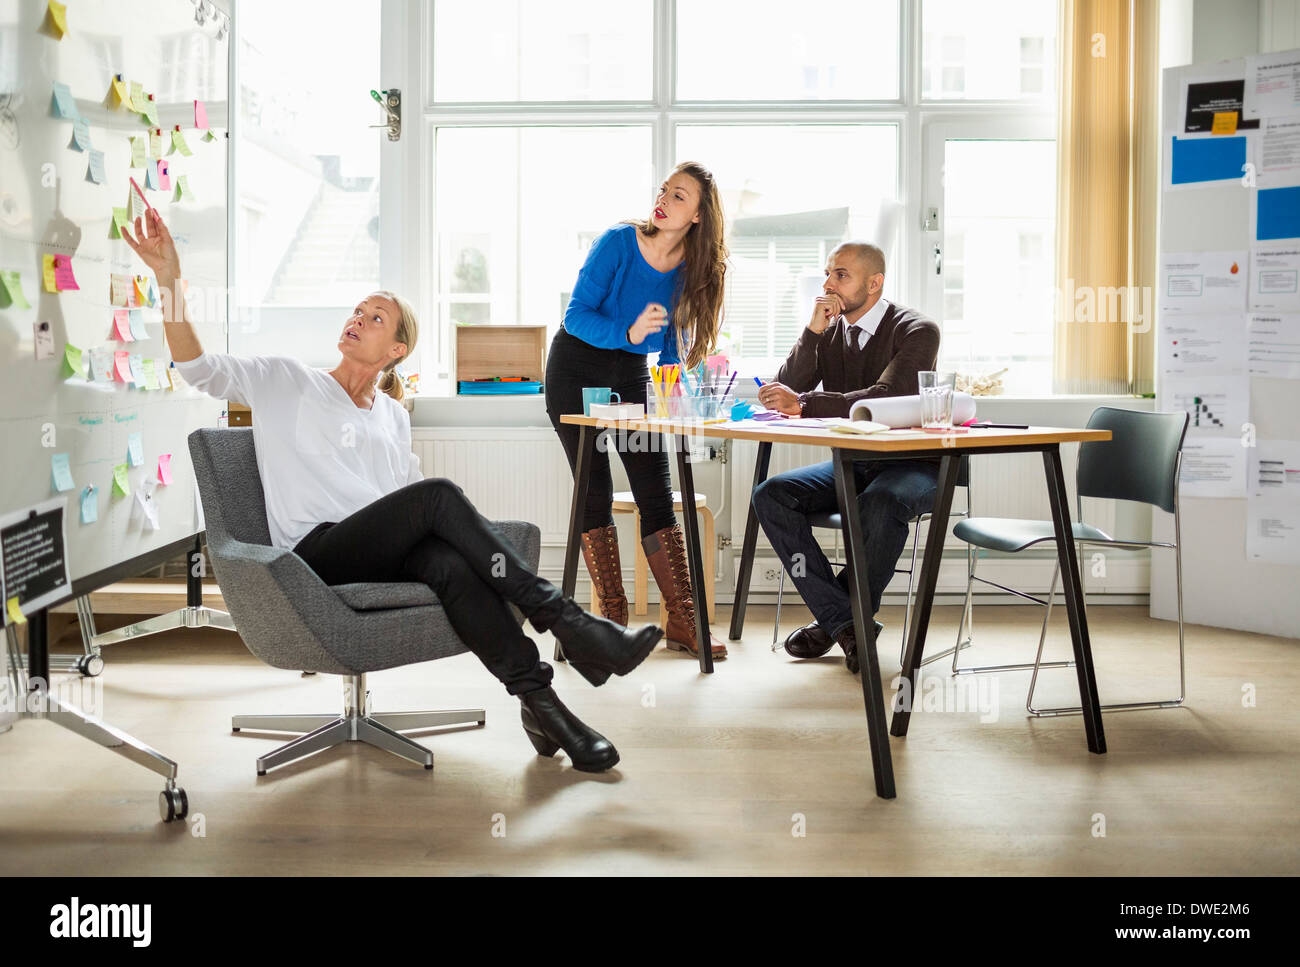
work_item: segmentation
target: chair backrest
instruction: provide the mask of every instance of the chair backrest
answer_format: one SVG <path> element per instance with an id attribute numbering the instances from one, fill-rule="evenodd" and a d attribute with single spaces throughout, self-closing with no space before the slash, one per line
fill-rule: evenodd
<path id="1" fill-rule="evenodd" d="M 202 428 L 192 432 L 189 437 L 191 455 L 203 507 L 205 526 L 209 543 L 220 542 L 228 538 L 248 543 L 266 545 L 271 543 L 265 509 L 265 499 L 257 464 L 252 428 Z"/>
<path id="2" fill-rule="evenodd" d="M 1098 407 L 1090 417 L 1087 428 L 1109 430 L 1113 438 L 1107 442 L 1085 442 L 1080 445 L 1076 482 L 1079 496 L 1138 501 L 1154 505 L 1170 513 L 1175 509 L 1179 457 L 1189 421 L 1187 412 L 1142 412 L 1112 407 Z"/>

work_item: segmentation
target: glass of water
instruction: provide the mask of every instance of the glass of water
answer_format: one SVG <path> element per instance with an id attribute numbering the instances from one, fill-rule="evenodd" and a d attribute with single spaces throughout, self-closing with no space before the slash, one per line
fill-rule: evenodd
<path id="1" fill-rule="evenodd" d="M 929 431 L 938 431 L 952 428 L 952 408 L 955 383 L 955 372 L 919 371 L 918 380 L 921 402 L 922 428 Z"/>

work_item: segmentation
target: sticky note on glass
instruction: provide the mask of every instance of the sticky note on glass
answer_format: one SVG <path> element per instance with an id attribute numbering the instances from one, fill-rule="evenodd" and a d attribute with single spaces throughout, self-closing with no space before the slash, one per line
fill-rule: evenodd
<path id="1" fill-rule="evenodd" d="M 159 121 L 157 111 L 157 103 L 154 95 L 150 94 L 146 96 L 142 113 L 151 125 L 158 125 Z"/>
<path id="2" fill-rule="evenodd" d="M 208 142 L 216 141 L 217 139 L 213 133 L 209 128 L 205 133 L 202 139 L 203 141 Z"/>
<path id="3" fill-rule="evenodd" d="M 198 129 L 208 129 L 208 124 L 207 113 L 203 101 L 195 99 L 194 104 L 194 127 Z"/>
<path id="4" fill-rule="evenodd" d="M 172 485 L 171 460 L 171 454 L 161 454 L 158 460 L 158 471 L 157 475 L 159 483 L 163 485 Z"/>
<path id="5" fill-rule="evenodd" d="M 113 338 L 122 342 L 133 342 L 135 338 L 131 330 L 127 309 L 115 309 L 113 316 Z"/>
<path id="6" fill-rule="evenodd" d="M 54 259 L 54 272 L 56 285 L 59 291 L 70 290 L 79 290 L 79 286 L 76 282 L 70 257 L 65 255 L 56 255 Z"/>
<path id="7" fill-rule="evenodd" d="M 21 309 L 26 309 L 31 307 L 22 290 L 20 271 L 14 270 L 0 272 L 0 307 L 12 306 Z"/>
<path id="8" fill-rule="evenodd" d="M 52 479 L 54 490 L 60 492 L 70 491 L 75 487 L 70 468 L 70 456 L 66 453 L 52 454 L 51 460 L 52 470 Z"/>
<path id="9" fill-rule="evenodd" d="M 131 276 L 124 274 L 113 273 L 110 277 L 110 301 L 113 306 L 129 306 L 131 286 Z M 125 211 L 121 209 L 114 209 L 114 216 L 115 224 L 122 224 L 118 220 L 118 213 Z M 123 215 L 123 223 L 126 217 Z"/>
<path id="10" fill-rule="evenodd" d="M 172 149 L 178 151 L 184 156 L 190 156 L 192 153 L 179 126 L 176 126 L 171 133 Z"/>
<path id="11" fill-rule="evenodd" d="M 129 353 L 125 351 L 115 351 L 113 354 L 114 365 L 113 366 L 113 374 L 115 379 L 126 384 L 130 384 L 131 380 L 131 375 L 129 361 Z"/>
<path id="12" fill-rule="evenodd" d="M 84 376 L 82 351 L 71 344 L 66 344 L 64 356 L 64 372 L 65 378 L 73 376 Z"/>
<path id="13" fill-rule="evenodd" d="M 80 494 L 80 519 L 82 524 L 89 524 L 98 520 L 98 489 L 92 485 L 88 485 Z"/>
<path id="14" fill-rule="evenodd" d="M 142 388 L 148 391 L 159 390 L 159 386 L 155 360 L 151 358 L 145 358 L 142 362 L 142 367 L 143 379 Z"/>
<path id="15" fill-rule="evenodd" d="M 143 366 L 143 359 L 141 355 L 132 353 L 129 357 L 129 366 L 132 384 L 138 389 L 144 389 L 145 384 Z M 131 465 L 138 465 L 138 460 Z"/>
<path id="16" fill-rule="evenodd" d="M 53 82 L 53 100 L 52 105 L 55 116 L 66 120 L 77 120 L 80 116 L 73 97 L 68 86 L 61 82 Z"/>
<path id="17" fill-rule="evenodd" d="M 137 431 L 128 435 L 128 457 L 129 465 L 133 467 L 141 465 L 143 459 L 142 432 Z"/>
<path id="18" fill-rule="evenodd" d="M 94 147 L 91 141 L 88 121 L 83 118 L 78 117 L 74 122 L 73 129 L 73 136 L 72 145 L 78 150 L 85 151 L 90 150 Z"/>
<path id="19" fill-rule="evenodd" d="M 103 184 L 106 178 L 104 163 L 104 152 L 99 150 L 92 149 L 89 155 L 88 178 L 93 182 L 99 184 Z"/>
<path id="20" fill-rule="evenodd" d="M 170 391 L 174 391 L 176 387 L 176 383 L 174 366 L 169 364 L 164 370 L 167 385 L 166 389 Z"/>
<path id="21" fill-rule="evenodd" d="M 159 128 L 151 128 L 148 134 L 149 155 L 155 158 L 163 156 L 163 143 L 162 134 Z"/>
<path id="22" fill-rule="evenodd" d="M 42 276 L 44 291 L 51 293 L 58 293 L 58 289 L 55 270 L 55 256 L 45 253 L 42 257 Z"/>
<path id="23" fill-rule="evenodd" d="M 51 0 L 47 1 L 47 15 L 57 37 L 61 40 L 67 31 L 66 4 Z"/>
<path id="24" fill-rule="evenodd" d="M 143 136 L 137 136 L 130 139 L 131 147 L 131 153 L 130 168 L 143 168 L 146 160 L 146 143 Z"/>
<path id="25" fill-rule="evenodd" d="M 97 347 L 90 350 L 90 375 L 93 380 L 100 382 L 111 382 L 114 378 L 114 355 L 111 349 L 104 347 Z"/>
<path id="26" fill-rule="evenodd" d="M 134 299 L 133 305 L 147 305 L 152 306 L 152 302 L 149 294 L 149 287 L 147 277 L 139 276 L 133 276 Z"/>
<path id="27" fill-rule="evenodd" d="M 146 162 L 145 170 L 146 174 L 145 183 L 145 188 L 158 191 L 159 187 L 157 169 L 157 162 L 153 159 Z"/>
<path id="28" fill-rule="evenodd" d="M 10 623 L 15 624 L 26 624 L 26 619 L 21 610 L 18 596 L 13 596 L 8 599 L 7 604 L 7 612 Z"/>
<path id="29" fill-rule="evenodd" d="M 129 464 L 121 464 L 114 467 L 114 483 L 113 488 L 115 492 L 123 496 L 129 495 L 128 476 Z"/>
<path id="30" fill-rule="evenodd" d="M 1238 114 L 1235 110 L 1225 112 L 1215 112 L 1213 116 L 1211 134 L 1216 135 L 1225 134 L 1229 135 L 1236 133 L 1238 121 Z"/>
<path id="31" fill-rule="evenodd" d="M 133 221 L 137 218 L 141 218 L 145 215 L 147 208 L 144 200 L 139 193 L 132 188 L 129 192 L 128 203 L 129 215 L 129 219 Z"/>
<path id="32" fill-rule="evenodd" d="M 149 338 L 143 322 L 143 314 L 141 310 L 132 308 L 129 312 L 129 329 L 134 338 L 141 341 L 146 340 Z"/>
<path id="33" fill-rule="evenodd" d="M 158 189 L 165 191 L 170 191 L 172 187 L 169 172 L 169 162 L 165 159 L 157 159 L 157 167 Z"/>
<path id="34" fill-rule="evenodd" d="M 121 74 L 116 74 L 111 83 L 111 92 L 115 99 L 117 105 L 129 105 L 130 99 L 130 95 L 125 81 Z"/>
<path id="35" fill-rule="evenodd" d="M 194 196 L 190 190 L 187 175 L 181 175 L 177 178 L 176 185 L 175 200 L 192 200 Z"/>
<path id="36" fill-rule="evenodd" d="M 130 84 L 130 96 L 129 100 L 131 108 L 138 113 L 142 112 L 145 100 L 146 100 L 141 82 L 133 81 Z"/>

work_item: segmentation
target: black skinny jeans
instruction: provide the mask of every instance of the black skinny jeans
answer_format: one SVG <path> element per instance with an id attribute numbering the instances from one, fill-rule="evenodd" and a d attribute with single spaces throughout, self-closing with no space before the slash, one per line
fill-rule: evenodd
<path id="1" fill-rule="evenodd" d="M 582 388 L 609 386 L 626 403 L 644 402 L 646 384 L 650 379 L 645 356 L 620 350 L 596 348 L 559 328 L 548 355 L 545 377 L 546 410 L 566 453 L 571 469 L 576 472 L 580 427 L 560 423 L 560 415 L 583 413 Z M 658 434 L 635 433 L 624 435 L 609 435 L 608 439 L 618 449 L 640 514 L 641 538 L 675 524 L 669 458 Z M 612 525 L 613 486 L 608 453 L 598 441 L 593 457 L 583 525 L 584 530 Z"/>
<path id="2" fill-rule="evenodd" d="M 541 661 L 535 644 L 523 632 L 507 602 L 515 604 L 540 632 L 547 630 L 558 615 L 563 598 L 558 588 L 531 572 L 515 550 L 472 505 L 459 486 L 447 479 L 429 478 L 407 486 L 377 500 L 339 522 L 321 523 L 304 537 L 293 550 L 327 583 L 418 581 L 427 584 L 438 597 L 456 634 L 513 696 L 550 686 L 552 667 Z"/>

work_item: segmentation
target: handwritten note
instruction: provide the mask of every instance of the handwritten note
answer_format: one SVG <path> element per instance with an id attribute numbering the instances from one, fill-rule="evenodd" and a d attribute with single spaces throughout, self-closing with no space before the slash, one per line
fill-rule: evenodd
<path id="1" fill-rule="evenodd" d="M 111 91 L 114 97 L 116 105 L 121 106 L 129 106 L 130 100 L 130 95 L 126 83 L 121 74 L 116 74 L 111 83 Z"/>
<path id="2" fill-rule="evenodd" d="M 163 156 L 163 143 L 161 130 L 157 128 L 152 128 L 148 133 L 149 156 L 156 158 Z"/>
<path id="3" fill-rule="evenodd" d="M 120 464 L 114 467 L 114 491 L 122 496 L 127 496 L 130 492 L 128 482 L 128 478 L 129 464 Z"/>
<path id="4" fill-rule="evenodd" d="M 116 309 L 113 315 L 113 338 L 122 342 L 132 342 L 135 338 L 131 330 L 129 320 L 127 309 Z"/>
<path id="5" fill-rule="evenodd" d="M 141 305 L 152 306 L 153 303 L 150 297 L 150 291 L 147 277 L 141 276 L 134 276 L 134 305 Z"/>
<path id="6" fill-rule="evenodd" d="M 171 460 L 171 454 L 161 454 L 158 460 L 158 470 L 157 475 L 159 483 L 163 485 L 172 485 Z"/>
<path id="7" fill-rule="evenodd" d="M 56 492 L 64 492 L 74 489 L 75 485 L 72 476 L 70 466 L 70 456 L 66 453 L 52 454 L 51 461 L 53 486 Z"/>
<path id="8" fill-rule="evenodd" d="M 98 518 L 98 489 L 92 485 L 88 485 L 80 494 L 80 519 L 82 524 L 88 524 L 96 522 Z"/>
<path id="9" fill-rule="evenodd" d="M 151 125 L 159 125 L 156 97 L 152 94 L 148 94 L 144 103 L 144 110 L 141 112 Z"/>
<path id="10" fill-rule="evenodd" d="M 51 293 L 56 293 L 59 291 L 57 283 L 55 267 L 55 256 L 48 254 L 42 254 L 42 276 L 44 291 Z"/>
<path id="11" fill-rule="evenodd" d="M 151 391 L 160 389 L 156 367 L 156 361 L 151 358 L 145 358 L 142 363 L 143 379 L 143 388 L 147 391 Z"/>
<path id="12" fill-rule="evenodd" d="M 179 126 L 175 126 L 171 134 L 172 145 L 172 149 L 178 151 L 184 156 L 190 156 L 192 153 Z"/>
<path id="13" fill-rule="evenodd" d="M 126 306 L 130 305 L 131 283 L 131 277 L 128 275 L 115 273 L 111 274 L 110 293 L 111 305 L 116 306 Z M 125 209 L 114 209 L 114 216 L 115 224 L 121 225 L 125 220 Z M 119 213 L 122 213 L 122 218 L 119 222 Z"/>
<path id="14" fill-rule="evenodd" d="M 129 353 L 125 351 L 114 351 L 113 356 L 114 364 L 113 371 L 114 379 L 128 385 L 131 383 L 131 376 L 129 360 Z"/>
<path id="15" fill-rule="evenodd" d="M 64 255 L 56 255 L 54 259 L 54 271 L 56 284 L 59 291 L 72 290 L 79 290 L 73 271 L 71 257 Z"/>
<path id="16" fill-rule="evenodd" d="M 90 378 L 99 382 L 111 382 L 114 378 L 114 351 L 107 347 L 95 347 L 89 350 L 90 356 Z"/>
<path id="17" fill-rule="evenodd" d="M 146 143 L 143 136 L 137 136 L 130 139 L 131 150 L 130 159 L 130 168 L 140 168 L 144 167 L 146 159 L 145 151 L 146 147 Z"/>
<path id="18" fill-rule="evenodd" d="M 142 465 L 143 457 L 142 432 L 137 432 L 139 431 L 128 434 L 128 457 L 129 465 L 133 467 Z"/>
<path id="19" fill-rule="evenodd" d="M 138 113 L 142 113 L 145 100 L 145 96 L 141 82 L 133 81 L 130 84 L 130 103 L 131 109 Z"/>
<path id="20" fill-rule="evenodd" d="M 91 140 L 88 121 L 83 118 L 79 117 L 74 121 L 73 130 L 73 145 L 77 150 L 84 151 L 91 150 L 93 147 Z"/>
<path id="21" fill-rule="evenodd" d="M 143 368 L 143 357 L 139 354 L 131 354 L 129 357 L 129 365 L 132 383 L 136 389 L 145 389 L 145 380 Z M 132 465 L 138 465 L 138 462 Z"/>
<path id="22" fill-rule="evenodd" d="M 190 189 L 187 175 L 181 175 L 177 178 L 176 187 L 175 200 L 193 200 L 194 196 Z"/>
<path id="23" fill-rule="evenodd" d="M 129 312 L 129 325 L 130 331 L 136 340 L 144 341 L 149 338 L 143 322 L 143 312 L 139 309 L 131 309 Z"/>
<path id="24" fill-rule="evenodd" d="M 145 182 L 145 189 L 159 190 L 157 167 L 157 161 L 152 159 L 146 162 L 145 171 L 146 175 Z"/>
<path id="25" fill-rule="evenodd" d="M 0 271 L 0 307 L 12 306 L 21 309 L 26 309 L 31 307 L 23 292 L 20 272 L 15 270 Z"/>
<path id="26" fill-rule="evenodd" d="M 81 349 L 69 343 L 65 345 L 64 360 L 65 378 L 75 376 L 80 377 L 84 376 L 83 367 L 83 358 Z"/>
<path id="27" fill-rule="evenodd" d="M 56 117 L 74 121 L 80 117 L 75 101 L 67 84 L 60 82 L 53 82 L 53 110 Z"/>
<path id="28" fill-rule="evenodd" d="M 106 175 L 104 165 L 104 152 L 99 150 L 92 149 L 89 154 L 88 179 L 97 184 L 103 184 L 106 179 Z"/>

